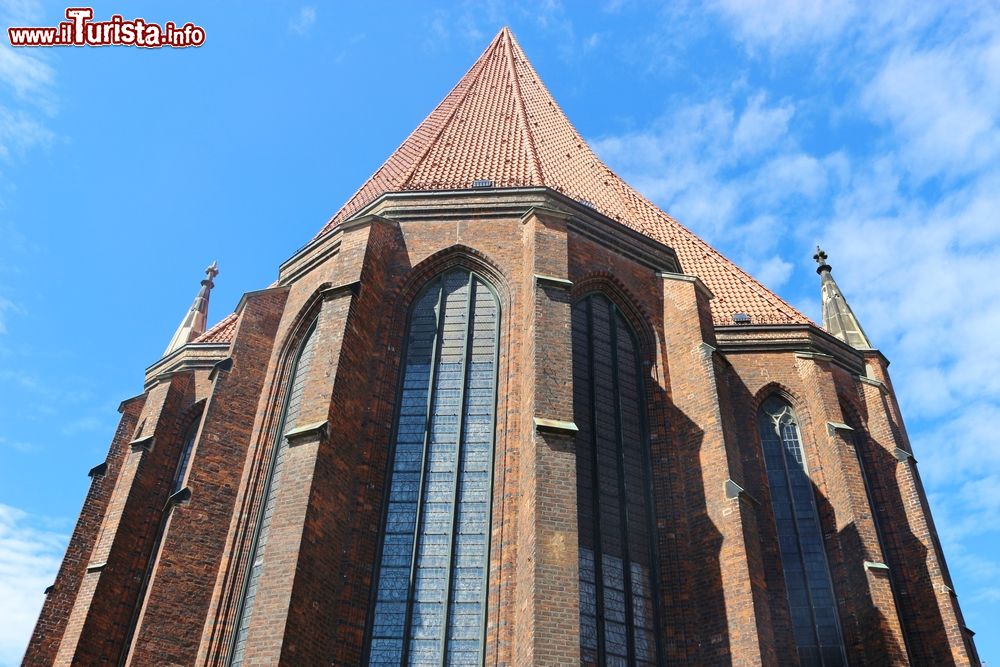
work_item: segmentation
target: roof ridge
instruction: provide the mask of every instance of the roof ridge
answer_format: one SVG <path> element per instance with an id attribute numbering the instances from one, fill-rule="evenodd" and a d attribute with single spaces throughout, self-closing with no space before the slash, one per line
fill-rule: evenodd
<path id="1" fill-rule="evenodd" d="M 520 113 L 519 117 L 527 139 L 528 148 L 531 154 L 536 173 L 541 184 L 545 185 L 545 178 L 534 135 L 525 106 L 524 97 L 518 74 L 514 65 L 514 51 L 516 46 L 520 50 L 509 29 L 505 27 L 500 32 L 508 39 L 508 47 L 506 51 L 506 59 L 509 73 L 512 79 L 512 84 L 516 90 L 517 107 Z"/>

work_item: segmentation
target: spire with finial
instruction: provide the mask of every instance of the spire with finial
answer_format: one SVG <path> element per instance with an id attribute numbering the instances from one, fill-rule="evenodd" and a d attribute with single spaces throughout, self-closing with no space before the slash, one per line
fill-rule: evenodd
<path id="1" fill-rule="evenodd" d="M 854 348 L 862 350 L 874 349 L 831 274 L 831 266 L 827 263 L 828 255 L 817 245 L 817 251 L 813 258 L 818 264 L 817 271 L 821 279 L 823 328 L 836 337 L 846 342 Z"/>
<path id="2" fill-rule="evenodd" d="M 205 332 L 206 328 L 210 293 L 214 285 L 213 279 L 219 274 L 217 262 L 213 261 L 211 265 L 205 269 L 206 278 L 201 281 L 201 287 L 198 294 L 165 351 L 164 356 L 168 355 L 190 342 Z"/>

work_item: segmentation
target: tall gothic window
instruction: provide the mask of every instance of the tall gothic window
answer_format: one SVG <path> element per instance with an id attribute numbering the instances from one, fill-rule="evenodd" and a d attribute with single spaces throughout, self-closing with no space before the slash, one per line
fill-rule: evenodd
<path id="1" fill-rule="evenodd" d="M 290 375 L 286 398 L 267 475 L 264 490 L 264 498 L 252 548 L 252 559 L 247 580 L 243 592 L 236 633 L 230 664 L 235 667 L 243 664 L 247 639 L 261 576 L 264 566 L 264 556 L 273 514 L 282 483 L 282 472 L 288 444 L 284 434 L 296 427 L 300 412 L 305 382 L 314 354 L 314 338 L 310 329 L 300 347 Z"/>
<path id="2" fill-rule="evenodd" d="M 369 647 L 369 665 L 479 665 L 483 659 L 488 563 L 497 366 L 499 309 L 497 298 L 481 278 L 467 270 L 457 267 L 435 278 L 415 300 L 410 313 L 390 469 L 389 492 L 382 542 Z"/>
<path id="3" fill-rule="evenodd" d="M 579 544 L 581 662 L 586 665 L 654 665 L 660 663 L 657 579 L 648 455 L 649 441 L 644 418 L 645 395 L 637 345 L 631 327 L 615 305 L 602 294 L 592 294 L 574 305 L 572 315 L 574 418 L 579 430 L 576 440 Z"/>
<path id="4" fill-rule="evenodd" d="M 778 397 L 771 397 L 763 403 L 758 414 L 758 426 L 763 449 L 773 511 L 776 522 L 782 568 L 786 587 L 794 639 L 802 667 L 834 667 L 847 665 L 837 610 L 814 493 L 803 454 L 797 421 L 790 405 Z"/>

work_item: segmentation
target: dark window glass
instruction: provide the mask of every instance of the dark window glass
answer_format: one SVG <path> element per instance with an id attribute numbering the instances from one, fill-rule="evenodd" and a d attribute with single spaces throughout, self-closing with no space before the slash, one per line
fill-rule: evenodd
<path id="1" fill-rule="evenodd" d="M 847 665 L 837 610 L 813 489 L 802 450 L 797 423 L 791 407 L 780 398 L 772 397 L 760 407 L 758 422 L 779 543 L 780 555 L 789 604 L 794 639 L 802 667 L 834 667 Z"/>
<path id="2" fill-rule="evenodd" d="M 479 665 L 482 661 L 488 560 L 496 388 L 499 303 L 481 278 L 464 269 L 454 269 L 434 279 L 415 301 L 410 314 L 386 512 L 369 649 L 369 665 Z"/>
<path id="3" fill-rule="evenodd" d="M 314 354 L 314 339 L 311 329 L 301 346 L 290 376 L 287 395 L 266 481 L 261 514 L 257 525 L 251 563 L 238 618 L 237 631 L 230 662 L 232 666 L 243 665 L 246 642 L 261 574 L 264 567 L 264 555 L 272 517 L 282 482 L 282 471 L 288 443 L 283 435 L 297 426 L 306 377 Z"/>
<path id="4" fill-rule="evenodd" d="M 179 460 L 172 483 L 171 490 L 171 494 L 175 493 L 181 489 L 185 477 L 192 453 L 197 430 L 198 423 L 197 421 L 189 427 L 189 429 L 185 436 L 184 442 Z"/>
<path id="5" fill-rule="evenodd" d="M 644 408 L 645 395 L 637 346 L 630 325 L 609 299 L 596 293 L 576 303 L 572 310 L 573 348 L 574 418 L 579 430 L 576 442 L 579 540 L 581 661 L 586 665 L 654 665 L 659 663 L 658 611 L 653 522 L 648 459 L 649 442 L 645 427 Z"/>

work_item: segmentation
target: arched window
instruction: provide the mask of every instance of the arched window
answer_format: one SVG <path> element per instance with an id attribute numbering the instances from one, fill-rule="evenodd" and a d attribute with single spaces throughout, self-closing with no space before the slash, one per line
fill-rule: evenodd
<path id="1" fill-rule="evenodd" d="M 198 428 L 199 422 L 196 420 L 189 428 L 184 437 L 184 441 L 176 470 L 172 481 L 170 493 L 175 493 L 181 489 L 189 465 Z"/>
<path id="2" fill-rule="evenodd" d="M 498 344 L 499 303 L 480 276 L 458 267 L 435 278 L 415 300 L 410 313 L 390 469 L 389 490 L 377 579 L 369 648 L 369 665 L 477 665 L 482 663 L 487 585 Z"/>
<path id="3" fill-rule="evenodd" d="M 847 665 L 837 610 L 814 493 L 803 454 L 797 421 L 790 405 L 778 397 L 771 397 L 763 403 L 758 414 L 758 424 L 779 543 L 780 555 L 787 594 L 794 638 L 802 667 L 833 667 Z"/>
<path id="4" fill-rule="evenodd" d="M 654 665 L 660 663 L 657 578 L 648 454 L 649 441 L 644 418 L 645 396 L 638 349 L 632 329 L 617 307 L 604 295 L 593 294 L 574 304 L 572 312 L 574 419 L 579 429 L 576 441 L 580 586 L 580 622 L 581 662 L 586 665 Z"/>
<path id="5" fill-rule="evenodd" d="M 247 638 L 261 575 L 264 565 L 264 554 L 276 501 L 282 482 L 282 471 L 288 445 L 284 434 L 296 427 L 300 412 L 305 382 L 314 354 L 314 331 L 310 329 L 300 347 L 290 375 L 286 398 L 277 434 L 277 441 L 274 446 L 264 488 L 264 500 L 261 507 L 261 513 L 257 522 L 252 550 L 252 558 L 247 580 L 244 587 L 230 664 L 235 667 L 243 664 Z"/>

